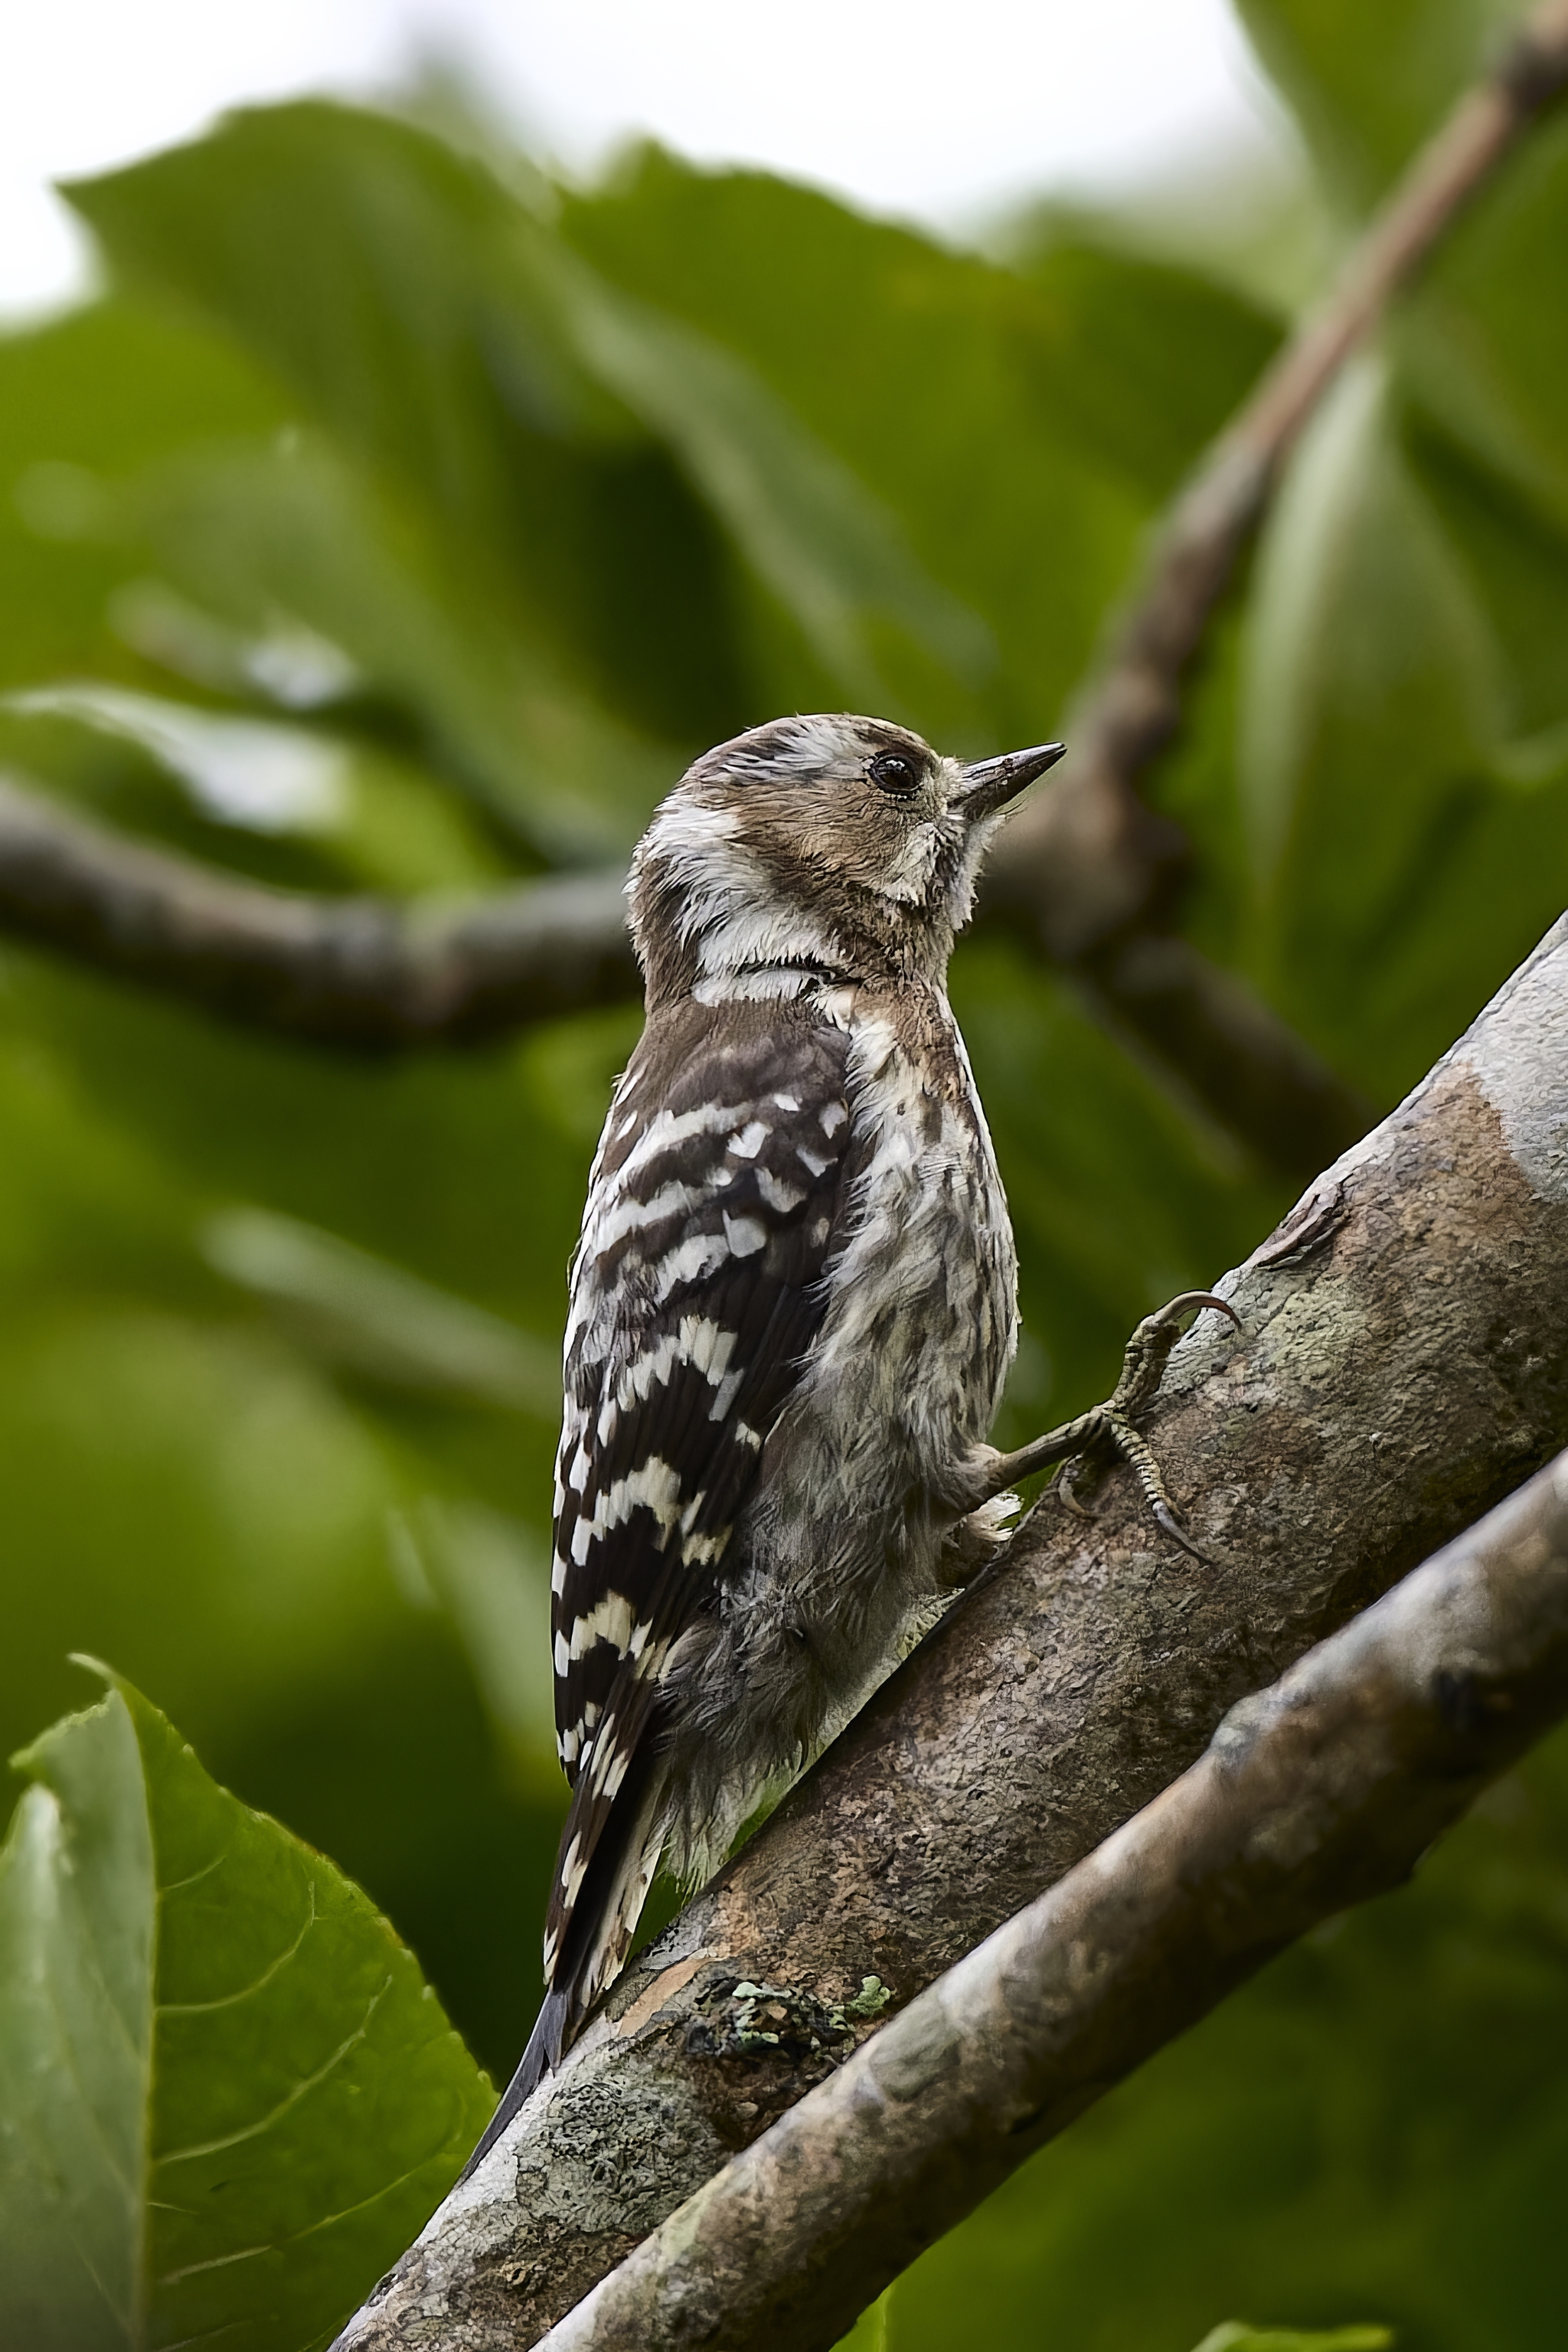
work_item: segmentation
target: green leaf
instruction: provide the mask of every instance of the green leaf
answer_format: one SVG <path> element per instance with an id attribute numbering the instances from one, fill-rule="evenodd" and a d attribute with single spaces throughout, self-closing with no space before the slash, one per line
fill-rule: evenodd
<path id="1" fill-rule="evenodd" d="M 1507 973 L 1498 964 L 1506 939 L 1475 925 L 1452 935 L 1442 883 L 1477 858 L 1476 829 L 1516 819 L 1488 778 L 1504 730 L 1501 667 L 1487 618 L 1400 448 L 1384 369 L 1369 358 L 1348 371 L 1305 435 L 1265 530 L 1243 640 L 1237 725 L 1240 811 L 1253 873 L 1255 970 L 1283 1007 L 1377 1096 L 1411 1083 L 1452 1030 Z M 1413 982 L 1446 961 L 1450 980 L 1440 1006 Z"/>
<path id="2" fill-rule="evenodd" d="M 454 541 L 405 500 L 367 480 L 321 436 L 298 433 L 283 445 L 193 453 L 142 478 L 119 501 L 124 527 L 161 575 L 204 614 L 249 641 L 252 667 L 276 636 L 279 615 L 336 651 L 360 696 L 372 700 L 384 737 L 387 717 L 431 770 L 557 858 L 624 855 L 676 763 L 603 709 L 574 667 L 551 651 L 527 612 L 505 593 L 466 541 Z M 353 727 L 353 704 L 337 720 Z"/>
<path id="3" fill-rule="evenodd" d="M 868 630 L 878 618 L 903 629 L 921 649 L 963 681 L 977 681 L 994 663 L 994 649 L 984 624 L 921 572 L 895 520 L 832 453 L 812 438 L 773 391 L 740 359 L 711 341 L 595 282 L 591 272 L 563 261 L 556 280 L 576 347 L 600 377 L 674 450 L 759 576 L 795 619 L 825 667 L 862 702 L 886 703 L 890 691 L 878 673 Z"/>
<path id="4" fill-rule="evenodd" d="M 1349 369 L 1313 420 L 1268 520 L 1250 606 L 1239 715 L 1241 803 L 1258 890 L 1265 901 L 1311 889 L 1300 875 L 1305 832 L 1319 822 L 1343 839 L 1344 807 L 1323 805 L 1335 760 L 1355 760 L 1343 793 L 1354 802 L 1358 850 L 1352 867 L 1334 858 L 1334 916 L 1342 937 L 1378 920 L 1405 866 L 1414 810 L 1429 788 L 1433 763 L 1455 772 L 1489 746 L 1495 734 L 1493 654 L 1486 630 L 1405 471 L 1389 429 L 1387 374 L 1371 359 Z"/>
<path id="5" fill-rule="evenodd" d="M 1276 331 L 1255 310 L 1191 276 L 1108 252 L 1054 254 L 1010 269 L 856 213 L 819 194 L 758 173 L 700 173 L 652 147 L 642 149 L 606 187 L 563 202 L 563 233 L 605 279 L 740 357 L 896 521 L 922 572 L 985 623 L 999 651 L 998 669 L 961 694 L 932 663 L 895 672 L 917 723 L 937 740 L 984 734 L 998 744 L 1034 740 L 1051 724 L 1096 643 L 1108 601 L 1123 588 L 1154 498 L 1167 488 L 1244 391 L 1273 345 Z M 763 668 L 763 707 L 791 707 L 795 698 L 792 649 L 759 627 L 752 656 Z"/>
<path id="6" fill-rule="evenodd" d="M 1568 667 L 1562 655 L 1568 630 L 1568 530 L 1516 482 L 1501 477 L 1468 444 L 1433 423 L 1419 408 L 1408 422 L 1405 443 L 1409 462 L 1476 598 L 1488 617 L 1498 659 L 1501 727 L 1510 741 L 1541 735 L 1568 719 Z"/>
<path id="7" fill-rule="evenodd" d="M 255 2352 L 294 2352 L 323 2341 L 420 2225 L 450 2182 L 489 2110 L 491 2095 L 405 1950 L 362 1895 L 320 1856 L 215 1785 L 164 1719 L 130 1685 L 113 1677 L 102 1703 L 58 1725 L 16 1760 L 31 1778 L 0 1865 L 0 2337 L 38 2352 L 130 2351 L 216 2335 Z"/>
<path id="8" fill-rule="evenodd" d="M 1373 17 L 1358 0 L 1238 0 L 1238 13 L 1265 68 L 1296 114 L 1326 181 L 1350 214 L 1366 210 L 1489 59 L 1504 29 L 1525 14 L 1528 0 L 1380 0 Z"/>
<path id="9" fill-rule="evenodd" d="M 544 550 L 518 556 L 558 507 L 566 443 L 635 442 L 639 424 L 666 445 L 768 589 L 783 601 L 842 690 L 883 697 L 866 632 L 872 617 L 910 634 L 921 649 L 962 675 L 984 669 L 992 656 L 984 626 L 921 571 L 894 521 L 737 356 L 605 286 L 486 169 L 414 126 L 321 104 L 237 116 L 216 137 L 71 192 L 121 267 L 198 300 L 279 369 L 338 437 L 386 477 L 412 483 L 468 544 L 481 544 L 531 592 L 536 610 L 552 614 L 558 601 Z M 308 271 L 283 262 L 285 217 L 297 218 L 311 249 Z"/>
<path id="10" fill-rule="evenodd" d="M 538 226 L 485 167 L 410 125 L 341 105 L 310 101 L 233 113 L 212 135 L 66 191 L 121 271 L 234 331 L 351 453 L 382 476 L 409 483 L 473 543 L 493 547 L 514 526 L 526 435 L 556 444 L 583 434 L 626 436 L 626 414 L 602 397 L 560 337 L 550 302 L 536 290 L 526 259 Z"/>
<path id="11" fill-rule="evenodd" d="M 1398 343 L 1411 386 L 1426 411 L 1517 499 L 1521 494 L 1560 534 L 1568 530 L 1568 421 L 1560 392 L 1568 361 L 1568 125 L 1560 115 L 1540 122 L 1447 238 L 1411 307 Z"/>
<path id="12" fill-rule="evenodd" d="M 141 668 L 110 621 L 110 601 L 135 566 L 113 535 L 112 488 L 116 478 L 158 464 L 195 440 L 270 433 L 286 420 L 289 407 L 278 391 L 232 344 L 185 319 L 163 317 L 145 306 L 105 301 L 26 334 L 0 336 L 0 684 L 23 685 L 84 671 L 133 678 Z"/>

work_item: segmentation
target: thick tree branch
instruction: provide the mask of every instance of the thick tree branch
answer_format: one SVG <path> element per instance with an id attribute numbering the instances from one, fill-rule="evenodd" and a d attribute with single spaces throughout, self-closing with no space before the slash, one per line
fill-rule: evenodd
<path id="1" fill-rule="evenodd" d="M 404 908 L 379 898 L 336 900 L 247 883 L 169 852 L 132 842 L 90 821 L 0 782 L 0 927 L 120 975 L 168 989 L 216 1013 L 279 1032 L 340 1045 L 383 1047 L 476 1038 L 530 1021 L 627 997 L 639 986 L 618 876 L 546 878 L 486 896 Z"/>
<path id="2" fill-rule="evenodd" d="M 1086 2107 L 1313 1924 L 1405 1881 L 1435 1837 L 1568 1708 L 1568 1454 L 1269 1687 L 1229 1711 L 1202 1759 L 1053 1888 L 961 1961 L 683 2205 L 544 2340 L 549 2352 L 670 2352 L 722 2344 L 726 2352 L 828 2352 L 889 2280 Z"/>
<path id="3" fill-rule="evenodd" d="M 1072 752 L 1057 782 L 1013 822 L 994 860 L 987 903 L 1090 983 L 1113 1014 L 1180 1073 L 1202 1101 L 1274 1164 L 1303 1176 L 1363 1130 L 1367 1109 L 1266 1006 L 1172 930 L 1169 916 L 1186 857 L 1181 836 L 1141 803 L 1137 782 L 1179 725 L 1183 678 L 1288 451 L 1339 368 L 1529 123 L 1560 94 L 1568 77 L 1568 0 L 1550 0 L 1518 35 L 1493 74 L 1463 99 L 1349 258 L 1328 301 L 1286 347 L 1196 473 L 1158 535 L 1147 574 L 1072 725 Z M 0 789 L 0 927 L 234 1017 L 323 1043 L 385 1046 L 463 1041 L 636 991 L 637 980 L 614 893 L 594 882 L 531 886 L 430 910 L 262 890 L 117 836 L 10 789 Z"/>
<path id="4" fill-rule="evenodd" d="M 1111 1478 L 1092 1529 L 1047 1502 L 1026 1523 L 1002 1562 L 888 1684 L 750 1845 L 630 1970 L 602 2015 L 344 2334 L 358 2352 L 439 2342 L 446 2352 L 530 2344 L 719 2168 L 826 2075 L 865 2027 L 848 2006 L 872 1976 L 900 2007 L 1066 1873 L 1196 1759 L 1222 1717 L 1505 1496 L 1563 1444 L 1568 1424 L 1568 925 L 1565 919 L 1412 1097 L 1328 1172 L 1276 1236 L 1220 1286 L 1245 1320 L 1237 1341 L 1207 1317 L 1177 1351 L 1149 1432 L 1214 1567 L 1189 1559 L 1152 1529 L 1128 1477 Z M 762 2005 L 741 1983 L 776 1989 Z"/>

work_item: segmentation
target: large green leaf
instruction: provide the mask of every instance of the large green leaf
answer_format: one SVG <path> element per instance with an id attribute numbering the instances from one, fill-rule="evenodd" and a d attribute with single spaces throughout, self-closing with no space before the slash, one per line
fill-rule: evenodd
<path id="1" fill-rule="evenodd" d="M 1458 775 L 1485 753 L 1496 733 L 1494 652 L 1487 631 L 1402 464 L 1389 427 L 1387 378 L 1374 362 L 1349 370 L 1315 418 L 1268 521 L 1250 608 L 1239 725 L 1241 809 L 1258 896 L 1273 905 L 1288 891 L 1309 921 L 1333 920 L 1337 932 L 1322 945 L 1332 959 L 1386 922 L 1390 894 L 1402 887 L 1412 838 L 1429 803 L 1435 777 Z M 1316 861 L 1333 861 L 1331 912 Z M 1354 827 L 1355 860 L 1339 855 Z M 1330 841 L 1303 840 L 1319 827 Z"/>
<path id="2" fill-rule="evenodd" d="M 414 126 L 320 104 L 236 117 L 216 137 L 71 192 L 121 268 L 201 303 L 279 372 L 344 446 L 388 478 L 412 486 L 558 642 L 587 557 L 579 501 L 592 479 L 649 434 L 670 452 L 767 589 L 782 601 L 842 691 L 876 688 L 866 624 L 877 616 L 946 666 L 971 671 L 986 658 L 985 632 L 921 572 L 893 521 L 741 360 L 604 286 L 494 174 Z M 689 530 L 658 547 L 630 544 L 612 506 L 598 509 L 602 600 L 615 565 L 675 581 L 691 552 Z M 289 223 L 310 247 L 309 268 L 299 268 Z"/>
<path id="3" fill-rule="evenodd" d="M 166 577 L 205 609 L 257 636 L 279 612 L 305 624 L 349 658 L 360 693 L 401 720 L 404 739 L 432 768 L 556 856 L 623 855 L 679 761 L 671 751 L 658 752 L 598 703 L 571 666 L 552 654 L 527 616 L 497 593 L 493 572 L 468 560 L 475 551 L 364 479 L 319 436 L 300 435 L 285 446 L 205 454 L 142 478 L 125 499 L 126 521 Z"/>
<path id="4" fill-rule="evenodd" d="M 996 743 L 1032 740 L 1052 723 L 1095 644 L 1108 601 L 1124 586 L 1150 509 L 1242 394 L 1273 343 L 1273 328 L 1246 305 L 1182 271 L 1147 266 L 1110 252 L 1053 250 L 1016 269 L 1001 268 L 902 228 L 867 220 L 823 195 L 756 173 L 699 173 L 655 149 L 645 149 L 605 190 L 574 196 L 563 208 L 563 233 L 605 278 L 744 358 L 823 444 L 894 514 L 923 570 L 986 622 L 1001 655 L 996 675 L 964 698 L 931 670 L 907 677 L 919 723 L 933 735 L 982 725 Z M 772 704 L 789 707 L 790 650 L 759 642 Z"/>
<path id="5" fill-rule="evenodd" d="M 103 301 L 30 332 L 0 337 L 0 684 L 11 688 L 85 671 L 138 678 L 142 667 L 111 623 L 112 598 L 136 570 L 136 558 L 115 538 L 110 488 L 114 480 L 209 439 L 274 433 L 289 418 L 289 403 L 226 337 L 205 332 L 195 322 L 123 300 Z"/>
<path id="6" fill-rule="evenodd" d="M 778 396 L 735 353 L 596 282 L 591 273 L 563 260 L 554 277 L 576 346 L 595 370 L 678 455 L 761 579 L 795 619 L 823 667 L 862 700 L 886 704 L 892 689 L 879 676 L 868 627 L 878 621 L 906 632 L 919 649 L 962 680 L 978 680 L 994 665 L 994 649 L 984 625 L 922 573 L 891 516 L 878 505 L 846 466 L 805 432 Z"/>
<path id="7" fill-rule="evenodd" d="M 1384 188 L 1463 89 L 1487 63 L 1505 27 L 1526 13 L 1528 0 L 1381 0 L 1372 12 L 1356 0 L 1237 0 L 1239 14 L 1263 64 L 1300 121 L 1321 172 L 1347 211 L 1363 211 Z"/>
<path id="8" fill-rule="evenodd" d="M 1559 533 L 1568 532 L 1568 421 L 1561 391 L 1568 358 L 1568 123 L 1559 115 L 1542 121 L 1447 238 L 1411 309 L 1400 346 L 1410 383 L 1424 408 L 1510 492 L 1536 508 Z"/>
<path id="9" fill-rule="evenodd" d="M 527 266 L 534 221 L 485 167 L 411 125 L 320 101 L 235 113 L 210 136 L 67 191 L 118 266 L 139 283 L 163 289 L 240 336 L 349 452 L 388 478 L 409 482 L 476 545 L 491 545 L 516 526 L 527 435 L 552 443 L 636 429 L 577 364 Z"/>
<path id="10" fill-rule="evenodd" d="M 1568 884 L 1568 800 L 1561 746 L 1511 743 L 1507 663 L 1489 611 L 1403 446 L 1386 372 L 1369 359 L 1350 372 L 1321 410 L 1295 458 L 1265 531 L 1243 638 L 1237 757 L 1241 821 L 1253 867 L 1255 969 L 1293 1017 L 1376 1097 L 1386 1098 L 1412 1082 L 1500 982 L 1559 909 Z"/>
<path id="11" fill-rule="evenodd" d="M 129 1685 L 114 1677 L 102 1703 L 56 1726 L 17 1760 L 32 1780 L 0 1863 L 0 2336 L 32 2352 L 134 2352 L 216 2336 L 256 2352 L 297 2352 L 323 2342 L 438 2201 L 490 2109 L 489 2088 L 447 2025 L 412 1958 L 364 1898 L 327 1861 L 216 1786 L 164 1719 Z"/>

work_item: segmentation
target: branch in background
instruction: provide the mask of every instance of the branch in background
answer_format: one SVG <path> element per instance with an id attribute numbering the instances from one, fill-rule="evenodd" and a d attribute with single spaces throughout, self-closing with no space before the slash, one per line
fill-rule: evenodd
<path id="1" fill-rule="evenodd" d="M 1568 1453 L 1269 1688 L 1229 1712 L 1201 1760 L 1058 1885 L 952 1969 L 677 2211 L 544 2339 L 547 2352 L 668 2352 L 722 2344 L 728 2352 L 828 2352 L 885 2285 L 1047 2140 L 1296 1937 L 1324 1918 L 1405 1882 L 1432 1840 L 1568 1709 Z"/>
<path id="2" fill-rule="evenodd" d="M 231 1021 L 320 1045 L 367 1050 L 460 1045 L 504 1034 L 523 1024 L 635 997 L 641 991 L 618 875 L 547 877 L 480 895 L 404 904 L 373 896 L 344 899 L 248 882 L 186 856 L 139 842 L 0 779 L 0 930 L 184 1000 Z M 1243 1053 L 1247 1098 L 1229 1123 L 1289 1172 L 1318 1163 L 1320 1138 L 1360 1131 L 1366 1119 L 1296 1037 L 1227 976 L 1179 938 L 1145 936 L 1120 943 L 1121 1007 L 1147 999 L 1140 1034 L 1161 1048 L 1205 1103 L 1226 1090 L 1229 1055 Z M 1210 1010 L 1203 1020 L 1172 1017 L 1192 997 Z"/>
<path id="3" fill-rule="evenodd" d="M 0 781 L 0 925 L 15 935 L 58 949 L 100 969 L 163 988 L 229 1018 L 315 1041 L 368 1048 L 472 1040 L 528 1022 L 626 998 L 638 988 L 619 877 L 552 877 L 474 898 L 400 907 L 382 898 L 332 899 L 250 884 L 176 855 L 135 843 Z"/>
<path id="4" fill-rule="evenodd" d="M 1301 1176 L 1344 1147 L 1365 1126 L 1366 1109 L 1280 1020 L 1168 927 L 1185 857 L 1180 835 L 1139 801 L 1137 782 L 1179 725 L 1182 679 L 1287 454 L 1342 364 L 1516 139 L 1568 80 L 1568 4 L 1553 0 L 1521 30 L 1494 74 L 1464 98 L 1349 259 L 1329 300 L 1280 354 L 1181 497 L 1157 541 L 1150 572 L 1073 727 L 1073 751 L 1057 783 L 1013 820 L 994 860 L 986 903 L 1089 981 L 1113 1014 L 1176 1070 L 1204 1104 L 1271 1163 Z M 382 1046 L 456 1043 L 636 992 L 618 898 L 598 880 L 535 885 L 427 912 L 369 899 L 338 900 L 249 887 L 0 787 L 0 927 L 103 968 L 175 992 L 227 1016 L 324 1044 Z"/>
<path id="5" fill-rule="evenodd" d="M 1568 948 L 1566 919 L 1407 1103 L 1331 1171 L 1270 1244 L 1218 1286 L 1244 1318 L 1239 1342 L 1205 1320 L 1175 1353 L 1151 1433 L 1213 1567 L 1189 1560 L 1151 1528 L 1131 1478 L 1110 1479 L 1092 1530 L 1047 1501 L 1026 1523 L 1001 1563 L 895 1675 L 740 1856 L 629 1970 L 598 2019 L 344 2333 L 344 2352 L 405 2352 L 438 2338 L 447 2352 L 496 2352 L 532 2342 L 712 2174 L 830 2073 L 865 2027 L 851 2005 L 870 1976 L 901 2006 L 1067 1872 L 1196 1760 L 1223 1716 L 1503 1497 L 1562 1445 L 1568 1412 Z M 763 2020 L 742 1984 L 773 1988 Z"/>
<path id="6" fill-rule="evenodd" d="M 1011 822 L 990 863 L 984 903 L 1026 930 L 1053 960 L 1079 969 L 1113 1012 L 1179 1071 L 1213 1112 L 1276 1162 L 1302 1174 L 1350 1143 L 1365 1124 L 1365 1110 L 1282 1023 L 1170 930 L 1188 855 L 1181 835 L 1141 801 L 1138 783 L 1180 727 L 1182 686 L 1215 610 L 1301 431 L 1345 363 L 1528 127 L 1568 87 L 1568 4 L 1549 0 L 1513 37 L 1492 73 L 1461 98 L 1346 259 L 1327 299 L 1289 340 L 1191 478 L 1155 538 L 1147 573 L 1113 637 L 1107 659 L 1068 724 L 1070 751 L 1054 780 Z"/>

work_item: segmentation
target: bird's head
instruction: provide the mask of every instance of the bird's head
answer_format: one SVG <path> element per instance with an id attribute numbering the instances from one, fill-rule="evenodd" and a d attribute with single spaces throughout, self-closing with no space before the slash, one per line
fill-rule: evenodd
<path id="1" fill-rule="evenodd" d="M 657 812 L 635 855 L 630 888 L 633 931 L 653 1003 L 689 993 L 705 1000 L 794 995 L 825 982 L 890 982 L 942 977 L 955 932 L 968 918 L 983 854 L 1015 798 L 1061 755 L 1063 745 L 1048 744 L 967 765 L 936 752 L 916 735 L 888 721 L 836 713 L 780 719 L 749 731 L 699 758 Z"/>

